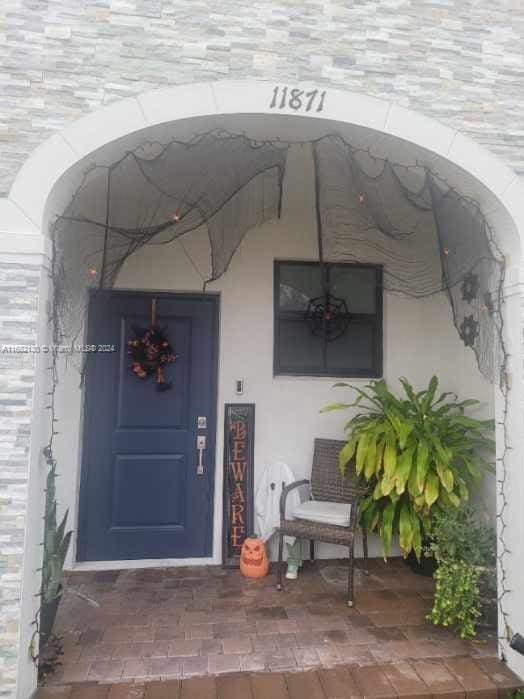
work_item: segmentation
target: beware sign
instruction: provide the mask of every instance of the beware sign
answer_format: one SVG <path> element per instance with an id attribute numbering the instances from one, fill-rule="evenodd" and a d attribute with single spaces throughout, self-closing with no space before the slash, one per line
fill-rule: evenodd
<path id="1" fill-rule="evenodd" d="M 226 404 L 225 410 L 224 457 L 224 484 L 223 565 L 227 567 L 235 567 L 239 565 L 241 545 L 246 537 L 253 533 L 254 515 L 253 491 L 254 487 L 254 428 L 255 404 Z"/>

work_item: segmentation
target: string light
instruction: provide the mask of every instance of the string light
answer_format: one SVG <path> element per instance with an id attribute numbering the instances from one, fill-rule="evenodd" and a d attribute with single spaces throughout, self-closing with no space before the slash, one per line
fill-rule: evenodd
<path id="1" fill-rule="evenodd" d="M 508 526 L 505 517 L 509 505 L 506 488 L 507 482 L 507 460 L 509 452 L 514 448 L 509 444 L 508 429 L 510 390 L 507 372 L 509 357 L 504 338 L 504 315 L 503 310 L 506 300 L 504 290 L 506 269 L 503 255 L 490 225 L 486 221 L 486 229 L 489 241 L 499 257 L 500 262 L 501 274 L 497 291 L 498 301 L 498 314 L 499 324 L 494 326 L 499 338 L 499 343 L 502 359 L 500 363 L 499 386 L 503 401 L 502 418 L 498 424 L 502 431 L 500 456 L 496 459 L 498 466 L 496 478 L 499 491 L 498 494 L 496 516 L 498 525 L 497 530 L 497 607 L 503 623 L 498 625 L 504 630 L 498 636 L 499 641 L 510 642 L 512 631 L 509 622 L 509 613 L 506 608 L 505 603 L 506 598 L 512 591 L 508 586 L 508 575 L 505 565 L 506 557 L 512 553 L 506 544 L 505 533 Z M 481 215 L 480 205 L 474 203 Z"/>

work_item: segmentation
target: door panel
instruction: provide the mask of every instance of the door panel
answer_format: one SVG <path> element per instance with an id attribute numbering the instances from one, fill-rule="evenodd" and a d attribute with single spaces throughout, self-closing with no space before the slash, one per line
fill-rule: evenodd
<path id="1" fill-rule="evenodd" d="M 115 352 L 94 353 L 89 356 L 87 368 L 78 547 L 78 560 L 124 560 L 128 559 L 205 557 L 212 555 L 212 538 L 217 355 L 218 299 L 213 296 L 154 294 L 111 291 L 100 291 L 92 294 L 90 301 L 87 343 L 91 345 L 115 345 Z M 150 323 L 152 298 L 156 300 L 156 323 L 163 328 L 177 355 L 176 362 L 167 366 L 166 379 L 174 384 L 169 391 L 158 392 L 153 379 L 141 380 L 131 372 L 127 343 L 134 335 L 133 326 L 146 328 Z M 205 435 L 207 440 L 203 475 L 197 473 L 196 435 Z M 207 416 L 207 430 L 197 430 L 198 416 Z"/>
<path id="2" fill-rule="evenodd" d="M 116 456 L 113 473 L 111 527 L 141 527 L 182 526 L 184 522 L 184 507 L 185 477 L 186 464 L 184 455 L 174 455 L 148 454 L 140 455 L 120 454 Z"/>

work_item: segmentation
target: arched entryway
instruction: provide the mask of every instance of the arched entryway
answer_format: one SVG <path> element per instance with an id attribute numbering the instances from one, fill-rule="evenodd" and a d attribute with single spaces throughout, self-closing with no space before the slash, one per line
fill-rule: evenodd
<path id="1" fill-rule="evenodd" d="M 524 211 L 520 180 L 498 160 L 462 135 L 426 118 L 386 102 L 354 94 L 299 85 L 288 87 L 314 96 L 310 108 L 307 101 L 295 102 L 282 98 L 284 86 L 246 81 L 193 85 L 157 91 L 118 103 L 86 117 L 52 138 L 39 148 L 19 173 L 6 206 L 11 207 L 14 228 L 19 225 L 21 211 L 28 229 L 45 237 L 51 221 L 64 210 L 90 163 L 109 164 L 147 139 L 162 140 L 167 134 L 188 137 L 211 127 L 226 127 L 237 134 L 244 131 L 255 138 L 270 134 L 283 140 L 305 140 L 333 130 L 333 124 L 357 144 L 373 145 L 375 154 L 398 162 L 417 161 L 447 180 L 458 191 L 477 200 L 494 231 L 507 263 L 505 314 L 506 345 L 510 355 L 509 371 L 511 387 L 508 404 L 495 391 L 495 416 L 499 424 L 504 423 L 512 450 L 504 454 L 504 467 L 499 461 L 499 480 L 504 480 L 504 496 L 499 499 L 498 512 L 503 514 L 506 530 L 504 536 L 512 555 L 503 554 L 508 590 L 519 569 L 518 547 L 510 546 L 514 536 L 517 542 L 523 524 L 517 494 L 524 488 L 519 477 L 522 456 L 516 446 L 520 430 L 521 360 L 519 274 L 521 255 L 520 235 L 524 228 Z M 145 261 L 135 258 L 122 272 L 120 287 L 169 289 L 168 275 L 157 285 L 144 277 L 141 282 L 134 276 Z M 214 504 L 214 553 L 208 562 L 219 563 L 221 503 L 218 497 Z M 219 406 L 228 400 L 231 386 L 239 367 L 235 366 L 223 373 L 218 399 Z M 523 625 L 523 611 L 514 597 L 508 595 L 504 602 L 516 630 Z M 250 260 L 242 275 L 258 256 L 267 256 L 267 250 L 254 237 L 247 241 L 246 255 Z M 279 252 L 271 251 L 270 257 L 314 257 L 313 247 L 301 255 L 296 248 L 284 248 Z M 178 291 L 191 291 L 196 284 L 191 271 L 184 281 L 172 287 Z M 238 311 L 230 313 L 227 329 L 232 334 L 242 321 Z M 295 400 L 301 402 L 309 397 L 309 389 L 297 385 Z M 73 507 L 78 480 L 76 471 L 69 483 Z M 300 209 L 301 182 L 296 179 L 295 212 Z M 26 560 L 25 575 L 30 579 L 33 567 L 29 556 Z M 285 405 L 285 387 L 280 386 L 278 399 Z M 79 419 L 81 402 L 69 414 Z M 219 468 L 214 490 L 221 492 Z M 216 464 L 220 463 L 221 443 L 219 435 Z M 506 649 L 516 668 L 519 658 Z M 303 169 L 297 153 L 296 176 Z M 276 396 L 265 397 L 268 410 Z M 149 260 L 149 264 L 167 264 L 166 260 Z M 402 372 L 402 367 L 391 366 L 391 373 Z M 226 278 L 221 291 L 224 299 L 228 283 Z M 296 244 L 301 247 L 298 222 Z M 318 391 L 317 405 L 321 407 L 322 398 Z M 273 458 L 267 449 L 264 459 Z M 256 394 L 255 401 L 262 400 L 262 394 Z M 430 312 L 441 313 L 436 306 Z M 79 422 L 71 427 L 79 431 Z M 397 321 L 403 314 L 398 310 Z"/>

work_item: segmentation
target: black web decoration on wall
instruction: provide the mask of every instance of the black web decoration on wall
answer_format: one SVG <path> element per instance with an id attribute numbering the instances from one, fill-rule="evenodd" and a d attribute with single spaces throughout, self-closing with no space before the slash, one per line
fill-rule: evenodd
<path id="1" fill-rule="evenodd" d="M 305 318 L 310 328 L 312 334 L 317 337 L 325 337 L 327 341 L 332 341 L 337 339 L 345 333 L 351 320 L 350 314 L 345 300 L 332 295 L 328 291 L 325 295 L 314 298 L 310 300 L 305 314 Z"/>
<path id="2" fill-rule="evenodd" d="M 60 255 L 69 257 L 61 292 L 64 307 L 61 322 L 68 337 L 80 333 L 85 314 L 82 293 L 75 291 L 80 279 L 85 286 L 111 287 L 126 260 L 146 245 L 169 245 L 176 240 L 202 280 L 204 289 L 226 272 L 247 231 L 281 216 L 284 177 L 289 150 L 309 145 L 315 186 L 313 198 L 322 282 L 320 293 L 311 294 L 307 321 L 315 334 L 324 328 L 324 343 L 344 334 L 352 320 L 340 304 L 325 274 L 324 266 L 335 261 L 376 264 L 383 268 L 383 291 L 421 298 L 446 290 L 457 331 L 462 339 L 461 324 L 471 313 L 479 326 L 475 341 L 467 346 L 474 351 L 480 371 L 490 380 L 497 380 L 497 349 L 501 351 L 500 291 L 504 262 L 491 237 L 490 228 L 477 203 L 458 192 L 433 171 L 419 164 L 405 165 L 375 156 L 368 150 L 354 147 L 339 134 L 330 133 L 311 140 L 292 142 L 275 138 L 255 141 L 244 135 L 213 129 L 185 141 L 174 139 L 165 144 L 145 142 L 107 166 L 99 165 L 88 171 L 68 207 L 52 226 Z M 207 229 L 210 253 L 208 265 L 195 265 L 183 243 L 183 237 L 202 226 Z M 95 218 L 91 202 L 105 199 L 105 212 Z M 129 188 L 141 195 L 130 201 Z M 487 291 L 492 293 L 492 304 L 484 302 Z M 349 313 L 355 312 L 346 296 Z"/>
<path id="3" fill-rule="evenodd" d="M 158 391 L 163 392 L 172 388 L 172 383 L 166 380 L 165 371 L 167 365 L 176 361 L 176 355 L 166 335 L 166 329 L 160 329 L 156 324 L 156 300 L 152 299 L 151 323 L 149 328 L 133 327 L 135 336 L 128 341 L 129 354 L 132 358 L 131 371 L 138 379 L 145 380 L 153 376 Z"/>

